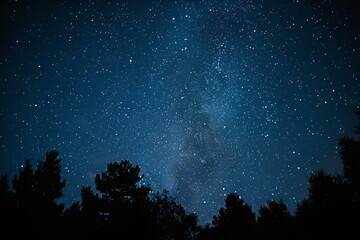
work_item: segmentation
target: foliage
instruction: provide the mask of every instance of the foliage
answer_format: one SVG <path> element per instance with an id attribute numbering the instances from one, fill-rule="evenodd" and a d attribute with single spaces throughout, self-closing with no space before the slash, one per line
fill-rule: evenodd
<path id="1" fill-rule="evenodd" d="M 65 186 L 65 180 L 61 180 L 61 160 L 57 151 L 47 151 L 45 161 L 39 161 L 34 170 L 28 158 L 23 167 L 12 180 L 11 185 L 7 175 L 0 176 L 0 207 L 1 229 L 3 236 L 24 237 L 32 237 L 40 239 L 102 239 L 127 236 L 133 239 L 165 239 L 197 240 L 208 239 L 307 239 L 316 237 L 329 238 L 338 235 L 346 238 L 357 234 L 357 227 L 353 220 L 358 218 L 360 211 L 360 140 L 352 137 L 344 137 L 339 140 L 340 156 L 343 166 L 343 174 L 331 175 L 321 169 L 311 174 L 308 179 L 308 196 L 299 203 L 294 216 L 290 214 L 283 200 L 270 200 L 260 207 L 257 219 L 250 206 L 236 193 L 227 194 L 225 204 L 213 218 L 212 223 L 199 227 L 197 215 L 187 213 L 184 208 L 171 197 L 168 191 L 153 193 L 150 186 L 145 186 L 142 182 L 144 177 L 138 165 L 133 166 L 129 160 L 108 163 L 106 171 L 95 176 L 95 189 L 85 185 L 81 190 L 81 202 L 75 202 L 67 209 L 56 201 L 63 195 L 62 190 Z M 356 124 L 354 134 L 360 134 L 360 124 Z M 360 109 L 355 112 L 360 121 Z M 14 229 L 21 229 L 21 231 L 11 231 Z"/>
<path id="2" fill-rule="evenodd" d="M 278 201 L 272 200 L 267 201 L 265 205 L 260 206 L 259 210 L 258 225 L 259 233 L 262 238 L 273 239 L 287 239 L 291 238 L 292 217 L 286 205 L 282 199 Z"/>
<path id="3" fill-rule="evenodd" d="M 145 200 L 148 195 L 150 188 L 145 186 L 141 186 L 140 182 L 144 176 L 140 174 L 140 167 L 137 165 L 133 167 L 129 160 L 125 160 L 120 162 L 109 163 L 107 167 L 107 171 L 96 175 L 95 179 L 96 189 L 103 194 L 102 198 L 107 201 L 115 201 L 128 202 L 141 201 Z"/>
<path id="4" fill-rule="evenodd" d="M 230 193 L 225 200 L 225 208 L 221 208 L 218 215 L 214 216 L 212 222 L 216 230 L 218 235 L 222 238 L 227 239 L 231 239 L 235 236 L 239 236 L 242 235 L 247 236 L 251 235 L 256 222 L 255 213 L 251 211 L 251 206 L 245 203 L 245 201 L 239 197 L 236 193 Z"/>
<path id="5" fill-rule="evenodd" d="M 360 213 L 360 154 L 360 140 L 349 137 L 344 137 L 339 140 L 340 151 L 340 155 L 343 165 L 343 173 L 340 175 L 328 175 L 325 171 L 320 170 L 310 175 L 309 180 L 309 196 L 299 204 L 296 211 L 297 228 L 303 237 L 307 238 L 315 234 L 324 237 L 332 237 L 339 234 L 343 237 L 351 236 L 356 233 L 356 228 L 352 219 L 357 219 Z M 359 134 L 359 123 L 356 127 L 355 133 Z M 359 121 L 360 119 L 360 112 L 358 109 L 356 113 Z"/>
<path id="6" fill-rule="evenodd" d="M 28 158 L 25 162 L 24 168 L 19 171 L 18 175 L 15 175 L 12 181 L 12 189 L 8 185 L 7 175 L 1 178 L 1 210 L 10 225 L 15 225 L 19 228 L 25 229 L 35 236 L 41 235 L 52 236 L 51 229 L 58 224 L 65 205 L 55 202 L 62 196 L 62 190 L 65 186 L 65 180 L 61 180 L 61 159 L 58 159 L 58 151 L 51 151 L 46 153 L 46 157 L 44 161 L 38 161 L 35 171 L 33 169 Z M 25 232 L 18 232 L 19 235 L 27 233 Z M 13 228 L 3 228 L 9 230 Z"/>

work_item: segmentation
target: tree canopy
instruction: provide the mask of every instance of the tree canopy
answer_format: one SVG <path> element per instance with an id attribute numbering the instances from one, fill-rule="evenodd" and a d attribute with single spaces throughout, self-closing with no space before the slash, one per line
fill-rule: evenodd
<path id="1" fill-rule="evenodd" d="M 40 239 L 103 239 L 126 236 L 136 239 L 176 239 L 195 240 L 210 239 L 290 239 L 326 238 L 335 236 L 350 237 L 357 233 L 357 219 L 360 215 L 360 138 L 345 136 L 338 141 L 340 159 L 343 165 L 343 171 L 332 176 L 321 169 L 312 173 L 308 179 L 308 196 L 299 203 L 294 214 L 290 214 L 283 199 L 269 200 L 260 206 L 257 216 L 251 206 L 235 192 L 228 193 L 224 200 L 224 205 L 213 218 L 212 222 L 203 226 L 199 226 L 197 215 L 186 211 L 165 189 L 161 192 L 153 192 L 150 185 L 143 184 L 144 176 L 141 172 L 140 166 L 132 164 L 129 160 L 125 160 L 108 163 L 106 171 L 96 175 L 94 180 L 95 186 L 82 186 L 80 194 L 81 200 L 64 209 L 64 204 L 57 202 L 63 194 L 65 183 L 61 176 L 61 158 L 56 150 L 47 152 L 43 161 L 38 161 L 35 170 L 29 159 L 25 159 L 25 164 L 10 182 L 7 174 L 0 177 L 0 204 L 1 232 L 2 236 L 23 237 L 34 237 Z M 354 134 L 360 134 L 360 124 L 356 124 Z M 360 110 L 355 112 L 360 121 Z"/>

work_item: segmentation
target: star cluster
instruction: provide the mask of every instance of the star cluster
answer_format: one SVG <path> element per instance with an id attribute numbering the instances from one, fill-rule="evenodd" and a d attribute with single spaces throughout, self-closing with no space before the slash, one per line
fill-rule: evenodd
<path id="1" fill-rule="evenodd" d="M 281 1 L 231 0 L 173 1 L 158 0 L 148 1 L 15 1 L 1 1 L 0 53 L 0 174 L 16 174 L 27 157 L 35 161 L 43 159 L 45 152 L 54 149 L 59 150 L 62 160 L 62 173 L 67 182 L 62 201 L 69 203 L 79 200 L 81 186 L 94 186 L 94 176 L 106 169 L 107 163 L 127 159 L 140 166 L 145 175 L 144 184 L 150 184 L 154 191 L 166 188 L 189 211 L 197 213 L 202 223 L 210 223 L 212 216 L 223 206 L 226 193 L 236 192 L 256 211 L 266 200 L 282 198 L 291 212 L 307 194 L 307 179 L 312 172 L 323 169 L 331 173 L 338 173 L 342 170 L 337 147 L 338 138 L 352 133 L 355 120 L 354 110 L 359 104 L 360 39 L 358 6 L 350 1 L 325 1 L 287 0 Z"/>

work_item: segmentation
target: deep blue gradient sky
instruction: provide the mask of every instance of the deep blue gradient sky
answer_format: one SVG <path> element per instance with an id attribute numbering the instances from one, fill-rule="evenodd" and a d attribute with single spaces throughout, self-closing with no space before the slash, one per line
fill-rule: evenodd
<path id="1" fill-rule="evenodd" d="M 197 213 L 201 223 L 208 223 L 223 205 L 226 194 L 236 191 L 255 212 L 266 200 L 282 198 L 291 212 L 307 194 L 307 179 L 313 171 L 323 169 L 332 174 L 343 171 L 336 144 L 340 137 L 351 135 L 356 121 L 355 109 L 360 103 L 360 36 L 358 7 L 355 1 L 306 1 L 300 0 L 258 1 L 254 0 L 150 1 L 50 1 L 4 1 L 0 2 L 0 174 L 17 174 L 28 157 L 35 167 L 38 159 L 43 161 L 46 151 L 57 149 L 62 159 L 62 173 L 67 182 L 61 202 L 69 204 L 80 199 L 81 186 L 94 186 L 95 174 L 105 171 L 107 163 L 128 159 L 134 164 L 139 164 L 145 176 L 144 183 L 149 183 L 154 191 L 166 188 L 188 211 Z"/>

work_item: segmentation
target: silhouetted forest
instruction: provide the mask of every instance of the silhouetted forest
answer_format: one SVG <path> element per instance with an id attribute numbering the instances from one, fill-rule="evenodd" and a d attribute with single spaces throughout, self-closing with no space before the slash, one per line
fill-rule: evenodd
<path id="1" fill-rule="evenodd" d="M 360 211 L 360 140 L 349 137 L 342 137 L 338 142 L 343 169 L 341 174 L 331 175 L 320 169 L 309 176 L 308 197 L 299 203 L 294 214 L 290 214 L 283 200 L 275 201 L 269 200 L 260 207 L 257 216 L 248 204 L 235 193 L 229 193 L 224 200 L 224 205 L 213 218 L 212 222 L 200 227 L 196 214 L 188 214 L 183 207 L 166 191 L 154 193 L 151 188 L 140 183 L 144 176 L 140 174 L 140 167 L 127 160 L 109 163 L 105 172 L 96 175 L 95 180 L 96 193 L 89 186 L 81 188 L 81 201 L 75 202 L 67 209 L 56 201 L 62 196 L 62 192 L 66 181 L 61 179 L 61 160 L 57 151 L 46 152 L 45 160 L 37 163 L 36 170 L 27 159 L 24 166 L 9 184 L 8 175 L 3 175 L 0 180 L 0 201 L 1 235 L 13 238 L 52 239 L 139 239 L 194 239 L 198 240 L 213 239 L 285 239 L 344 238 L 358 235 Z M 360 109 L 355 110 L 359 121 L 353 133 L 360 134 Z"/>

